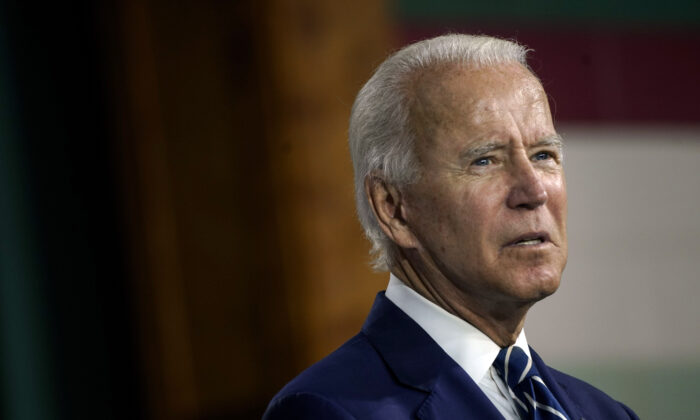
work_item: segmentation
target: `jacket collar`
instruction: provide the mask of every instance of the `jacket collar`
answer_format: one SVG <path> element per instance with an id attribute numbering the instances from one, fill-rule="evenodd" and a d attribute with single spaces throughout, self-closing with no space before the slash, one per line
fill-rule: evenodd
<path id="1" fill-rule="evenodd" d="M 424 330 L 380 292 L 377 297 L 362 330 L 400 383 L 406 386 L 423 391 L 428 395 L 416 414 L 420 419 L 429 420 L 461 418 L 466 419 L 503 419 L 499 412 L 477 385 L 456 362 L 451 359 Z M 542 378 L 572 420 L 582 418 L 581 410 L 568 396 L 566 390 L 561 387 L 537 353 L 530 347 L 531 356 Z"/>
<path id="2" fill-rule="evenodd" d="M 534 350 L 530 347 L 531 356 L 533 363 L 536 367 L 542 379 L 560 404 L 572 420 L 584 419 L 583 418 L 580 407 L 573 401 L 569 397 L 566 391 L 558 382 L 552 374 L 552 370 L 548 367 Z"/>
<path id="3" fill-rule="evenodd" d="M 451 419 L 455 418 L 470 419 L 503 419 L 499 412 L 477 385 L 432 339 L 424 330 L 380 292 L 377 296 L 373 307 L 362 329 L 365 334 L 400 383 L 406 386 L 420 390 L 428 394 L 417 414 L 420 419 Z"/>

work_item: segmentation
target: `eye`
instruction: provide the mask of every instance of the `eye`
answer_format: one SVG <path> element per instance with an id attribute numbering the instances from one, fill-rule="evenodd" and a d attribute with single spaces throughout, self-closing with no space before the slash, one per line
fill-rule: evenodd
<path id="1" fill-rule="evenodd" d="M 486 166 L 492 163 L 492 158 L 488 157 L 482 157 L 484 158 L 479 158 L 473 161 L 472 164 L 474 166 Z"/>
<path id="2" fill-rule="evenodd" d="M 538 152 L 532 156 L 532 160 L 537 161 L 552 159 L 555 157 L 551 152 L 545 151 L 541 151 L 539 152 Z"/>

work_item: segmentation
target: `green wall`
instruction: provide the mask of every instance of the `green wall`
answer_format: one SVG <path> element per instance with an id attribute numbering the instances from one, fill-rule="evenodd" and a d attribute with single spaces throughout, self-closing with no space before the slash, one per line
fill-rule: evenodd
<path id="1" fill-rule="evenodd" d="M 689 0 L 639 2 L 630 0 L 616 1 L 599 0 L 581 1 L 565 1 L 543 0 L 525 1 L 509 0 L 500 1 L 422 0 L 396 0 L 395 11 L 401 19 L 410 21 L 433 20 L 441 20 L 452 21 L 466 18 L 492 21 L 496 23 L 511 21 L 537 22 L 546 21 L 551 25 L 555 25 L 576 22 L 589 24 L 602 23 L 644 23 L 697 25 L 700 21 L 700 2 Z"/>
<path id="2" fill-rule="evenodd" d="M 700 362 L 690 362 L 686 364 L 674 363 L 632 363 L 620 365 L 608 362 L 597 364 L 579 364 L 563 367 L 563 371 L 590 383 L 632 408 L 641 419 L 690 419 L 697 418 L 700 411 L 700 397 L 698 393 L 700 386 Z"/>

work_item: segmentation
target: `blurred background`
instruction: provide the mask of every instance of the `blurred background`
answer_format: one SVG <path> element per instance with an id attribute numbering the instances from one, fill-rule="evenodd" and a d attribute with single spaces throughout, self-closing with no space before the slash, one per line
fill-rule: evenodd
<path id="1" fill-rule="evenodd" d="M 354 215 L 351 168 L 346 143 L 347 121 L 355 93 L 387 54 L 406 43 L 453 30 L 513 38 L 533 49 L 529 60 L 550 95 L 553 112 L 567 144 L 566 165 L 569 187 L 570 260 L 559 294 L 535 306 L 527 322 L 528 340 L 552 366 L 581 376 L 636 409 L 642 418 L 696 418 L 700 380 L 700 217 L 700 82 L 700 4 L 693 1 L 484 2 L 451 0 L 357 0 L 351 3 L 322 0 L 209 1 L 205 0 L 83 1 L 35 3 L 0 1 L 0 400 L 3 419 L 257 419 L 274 393 L 293 376 L 358 332 L 377 291 L 384 289 L 389 276 L 369 269 L 366 243 Z"/>

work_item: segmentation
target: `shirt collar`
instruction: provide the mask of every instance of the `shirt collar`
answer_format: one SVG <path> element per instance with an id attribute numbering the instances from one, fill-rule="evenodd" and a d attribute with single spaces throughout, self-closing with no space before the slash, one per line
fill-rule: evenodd
<path id="1" fill-rule="evenodd" d="M 500 347 L 482 332 L 472 325 L 428 300 L 406 285 L 391 273 L 385 296 L 396 305 L 420 326 L 458 365 L 464 369 L 474 382 L 479 383 L 486 374 L 500 351 Z M 514 345 L 523 349 L 529 358 L 530 354 L 524 331 L 522 329 Z"/>

